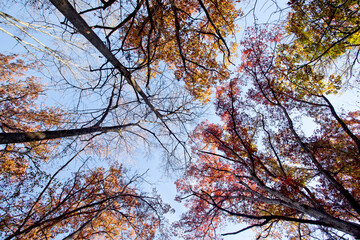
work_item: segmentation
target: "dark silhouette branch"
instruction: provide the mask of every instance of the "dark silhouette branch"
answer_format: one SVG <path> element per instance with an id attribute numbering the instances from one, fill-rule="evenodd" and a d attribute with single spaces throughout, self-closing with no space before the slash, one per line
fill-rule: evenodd
<path id="1" fill-rule="evenodd" d="M 137 125 L 139 123 L 130 123 L 128 124 L 120 125 L 116 126 L 102 127 L 92 127 L 76 129 L 59 130 L 49 131 L 30 132 L 12 133 L 0 133 L 0 144 L 20 143 L 38 141 L 56 139 L 84 135 L 94 133 L 99 133 L 114 132 L 119 131 L 125 128 Z"/>

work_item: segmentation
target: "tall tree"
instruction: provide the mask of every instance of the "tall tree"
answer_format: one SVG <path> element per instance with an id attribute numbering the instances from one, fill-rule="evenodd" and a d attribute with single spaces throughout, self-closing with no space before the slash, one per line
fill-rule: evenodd
<path id="1" fill-rule="evenodd" d="M 313 1 L 290 1 L 289 3 L 291 10 L 287 20 L 287 31 L 292 34 L 294 40 L 293 44 L 287 46 L 288 53 L 296 57 L 299 61 L 299 65 L 313 66 L 315 65 L 319 68 L 325 68 L 330 65 L 334 66 L 337 73 L 350 78 L 354 70 L 357 66 L 359 51 L 359 34 L 360 30 L 359 26 L 360 8 L 357 1 L 341 1 L 315 0 Z"/>
<path id="2" fill-rule="evenodd" d="M 82 35 L 105 57 L 105 63 L 96 65 L 90 58 L 91 65 L 90 70 L 95 80 L 86 78 L 83 82 L 76 83 L 71 79 L 79 75 L 67 76 L 66 68 L 70 73 L 68 61 L 57 61 L 62 66 L 59 70 L 67 88 L 79 93 L 77 108 L 81 103 L 85 109 L 74 109 L 74 114 L 83 112 L 87 114 L 77 114 L 79 124 L 68 127 L 68 131 L 29 132 L 1 135 L 2 143 L 33 141 L 45 139 L 121 130 L 130 125 L 137 126 L 135 134 L 141 135 L 150 134 L 165 147 L 163 131 L 169 132 L 174 146 L 184 145 L 179 133 L 187 131 L 174 131 L 170 126 L 185 126 L 186 122 L 195 118 L 189 110 L 195 106 L 194 99 L 187 94 L 189 92 L 198 99 L 205 101 L 209 100 L 211 86 L 227 78 L 229 74 L 227 69 L 230 59 L 230 53 L 237 47 L 227 43 L 225 36 L 235 32 L 235 20 L 242 12 L 235 9 L 235 1 L 173 1 L 167 2 L 146 0 L 119 2 L 115 1 L 103 2 L 98 6 L 96 2 L 78 1 L 71 4 L 67 1 L 53 1 L 41 3 L 30 3 L 29 5 L 45 8 L 45 14 L 54 9 L 51 4 L 55 6 L 66 18 L 63 22 L 63 31 L 57 36 L 63 40 L 83 42 Z M 2 12 L 1 16 L 10 24 L 15 25 L 23 32 L 30 35 L 25 27 L 18 27 L 24 23 Z M 88 98 L 82 98 L 86 94 L 102 101 L 98 108 L 88 105 Z M 45 26 L 53 26 L 59 22 L 53 16 L 44 16 Z M 57 52 L 48 47 L 43 51 L 49 51 L 52 56 Z M 184 91 L 184 83 L 177 83 L 176 79 L 184 81 L 187 91 Z M 30 28 L 37 28 L 34 24 L 29 23 Z"/>
<path id="3" fill-rule="evenodd" d="M 341 238 L 341 232 L 360 238 L 360 227 L 359 170 L 359 155 L 360 151 L 359 130 L 359 111 L 349 112 L 341 116 L 325 95 L 335 88 L 330 75 L 322 74 L 304 67 L 298 68 L 286 58 L 280 47 L 277 51 L 271 48 L 279 44 L 282 35 L 275 28 L 270 31 L 258 26 L 251 29 L 243 43 L 241 74 L 229 83 L 219 87 L 217 91 L 216 109 L 224 124 L 220 125 L 207 122 L 200 124 L 194 132 L 193 148 L 196 158 L 184 177 L 176 182 L 181 195 L 179 199 L 185 199 L 190 209 L 178 224 L 188 232 L 188 237 L 214 237 L 214 230 L 223 222 L 231 219 L 236 222 L 245 221 L 249 226 L 231 234 L 237 234 L 251 228 L 262 227 L 259 236 L 264 238 L 282 236 L 308 238 L 317 234 L 338 234 L 337 238 Z M 316 128 L 311 136 L 304 135 L 303 117 L 311 118 Z"/>
<path id="4" fill-rule="evenodd" d="M 4 146 L 1 150 L 0 183 L 0 236 L 5 239 L 53 239 L 60 236 L 66 239 L 91 239 L 104 238 L 135 239 L 153 239 L 162 226 L 163 215 L 170 210 L 169 206 L 163 203 L 158 195 L 143 193 L 133 185 L 142 179 L 140 175 L 129 179 L 122 165 L 111 165 L 107 169 L 98 167 L 84 171 L 66 170 L 84 150 L 89 148 L 87 143 L 84 148 L 63 164 L 56 170 L 57 165 L 54 161 L 46 163 L 50 158 L 54 156 L 53 151 L 60 143 L 52 139 L 98 132 L 119 131 L 130 126 L 100 127 L 60 130 L 50 130 L 54 128 L 61 128 L 64 122 L 65 113 L 59 109 L 41 106 L 41 96 L 44 92 L 44 87 L 39 78 L 29 75 L 30 69 L 36 70 L 38 63 L 34 62 L 27 63 L 18 56 L 14 55 L 8 56 L 0 54 L 0 75 L 1 79 L 0 88 L 1 109 L 0 120 Z M 63 176 L 72 175 L 68 180 Z"/>
<path id="5" fill-rule="evenodd" d="M 175 68 L 175 74 L 178 79 L 184 81 L 188 90 L 198 98 L 205 100 L 209 97 L 210 87 L 215 83 L 227 78 L 228 74 L 226 66 L 229 62 L 230 53 L 236 50 L 225 41 L 226 36 L 236 31 L 234 22 L 241 13 L 235 6 L 235 1 L 152 1 L 148 0 L 138 1 L 129 1 L 122 3 L 116 1 L 104 2 L 100 5 L 85 8 L 82 2 L 74 2 L 74 10 L 68 1 L 55 1 L 51 3 L 61 11 L 77 30 L 89 40 L 127 79 L 130 75 L 111 57 L 110 51 L 119 58 L 127 57 L 130 71 L 146 70 L 146 86 L 150 85 L 149 81 L 161 71 L 158 67 L 165 63 L 170 69 Z M 100 21 L 93 18 L 88 18 L 89 14 L 98 16 Z M 119 10 L 126 10 L 127 14 L 115 14 Z M 104 31 L 94 34 L 92 29 L 99 29 Z M 88 19 L 88 23 L 82 20 L 82 18 Z M 88 5 L 92 6 L 92 3 L 83 2 Z M 101 37 L 103 42 L 95 39 Z M 106 41 L 107 47 L 102 43 Z M 218 60 L 222 56 L 222 62 Z M 103 50 L 108 52 L 104 54 Z"/>

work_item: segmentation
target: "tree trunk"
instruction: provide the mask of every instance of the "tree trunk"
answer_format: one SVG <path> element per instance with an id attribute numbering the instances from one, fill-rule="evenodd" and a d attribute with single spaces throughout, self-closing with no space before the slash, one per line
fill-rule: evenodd
<path id="1" fill-rule="evenodd" d="M 103 55 L 123 76 L 126 80 L 134 89 L 136 94 L 139 94 L 145 103 L 151 110 L 160 120 L 169 131 L 180 144 L 184 146 L 182 142 L 178 138 L 172 131 L 167 124 L 161 114 L 154 106 L 151 102 L 148 97 L 137 83 L 137 82 L 132 79 L 131 74 L 119 61 L 115 56 L 99 37 L 95 33 L 67 0 L 48 0 L 73 24 L 73 26 Z"/>
<path id="2" fill-rule="evenodd" d="M 112 53 L 100 38 L 95 33 L 78 13 L 67 0 L 50 0 L 51 3 L 64 15 L 83 36 L 104 56 L 120 73 L 124 76 L 126 80 L 142 98 L 150 109 L 154 112 L 156 116 L 162 120 L 162 116 L 152 104 L 148 98 L 148 97 L 142 90 L 138 84 L 132 79 L 131 74 L 119 61 Z"/>
<path id="3" fill-rule="evenodd" d="M 137 125 L 137 124 L 130 123 L 130 124 L 106 127 L 92 127 L 76 129 L 59 130 L 49 131 L 30 132 L 12 133 L 0 133 L 0 144 L 4 144 L 19 143 L 37 141 L 54 139 L 61 138 L 84 135 L 97 132 L 102 133 L 114 131 L 118 131 L 124 128 Z"/>

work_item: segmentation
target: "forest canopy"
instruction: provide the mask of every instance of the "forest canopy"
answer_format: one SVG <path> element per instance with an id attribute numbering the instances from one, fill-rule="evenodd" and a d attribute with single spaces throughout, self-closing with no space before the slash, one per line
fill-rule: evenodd
<path id="1" fill-rule="evenodd" d="M 13 47 L 0 47 L 0 187 L 0 236 L 4 239 L 226 239 L 246 237 L 254 230 L 253 236 L 260 239 L 360 239 L 360 142 L 359 75 L 360 29 L 359 2 L 347 0 L 249 1 L 221 0 L 144 0 L 72 1 L 64 0 L 30 1 L 13 0 L 0 4 L 0 31 Z M 177 194 L 170 197 L 172 183 L 155 184 L 161 177 L 175 183 Z"/>

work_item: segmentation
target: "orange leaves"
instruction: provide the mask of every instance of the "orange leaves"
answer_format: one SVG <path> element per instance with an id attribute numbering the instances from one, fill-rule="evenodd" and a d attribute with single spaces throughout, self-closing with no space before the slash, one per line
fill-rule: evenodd
<path id="1" fill-rule="evenodd" d="M 200 236 L 201 231 L 206 237 L 213 237 L 210 226 L 225 222 L 231 215 L 246 221 L 252 227 L 261 226 L 270 234 L 279 235 L 282 229 L 273 229 L 286 223 L 290 230 L 286 233 L 293 237 L 293 223 L 299 223 L 297 227 L 303 234 L 308 233 L 311 225 L 299 226 L 308 223 L 329 227 L 358 237 L 359 225 L 351 226 L 354 222 L 358 223 L 359 213 L 359 171 L 355 170 L 359 168 L 359 113 L 355 111 L 339 117 L 331 104 L 322 94 L 327 93 L 334 93 L 341 88 L 341 79 L 335 75 L 327 75 L 310 65 L 299 67 L 304 52 L 298 51 L 299 56 L 289 54 L 296 52 L 296 47 L 291 44 L 284 44 L 277 48 L 272 48 L 281 41 L 281 30 L 268 31 L 267 27 L 257 27 L 251 30 L 243 42 L 243 57 L 238 76 L 232 81 L 217 87 L 216 103 L 216 112 L 223 122 L 223 126 L 204 122 L 195 129 L 192 143 L 195 156 L 191 168 L 178 184 L 181 196 L 185 196 L 190 212 L 186 214 L 180 222 L 190 230 L 189 238 Z M 302 116 L 311 117 L 318 127 L 310 138 L 303 135 Z M 346 223 L 349 229 L 342 228 L 341 223 Z"/>
<path id="2" fill-rule="evenodd" d="M 1 79 L 0 86 L 0 120 L 2 132 L 36 131 L 47 129 L 61 124 L 61 116 L 62 112 L 58 109 L 54 108 L 48 108 L 44 107 L 40 110 L 37 100 L 40 95 L 43 91 L 43 87 L 39 79 L 33 76 L 27 76 L 27 71 L 38 67 L 36 62 L 26 63 L 16 55 L 8 56 L 0 54 L 0 75 Z M 50 152 L 56 147 L 56 142 L 40 143 L 33 142 L 17 145 L 13 144 L 5 146 L 0 153 L 0 163 L 1 165 L 0 174 L 7 177 L 11 177 L 15 179 L 21 176 L 25 171 L 27 167 L 27 163 L 30 159 L 35 162 L 40 161 L 45 161 Z"/>
<path id="3" fill-rule="evenodd" d="M 160 63 L 165 63 L 170 69 L 174 69 L 175 78 L 179 80 L 184 81 L 186 89 L 196 98 L 207 103 L 211 93 L 210 88 L 218 82 L 222 82 L 230 76 L 227 67 L 230 55 L 236 51 L 236 44 L 231 45 L 225 42 L 226 37 L 231 34 L 236 32 L 235 20 L 243 13 L 236 8 L 236 2 L 231 0 L 223 1 L 195 0 L 179 1 L 175 1 L 161 2 L 157 1 L 139 2 L 137 8 L 139 10 L 134 12 L 133 21 L 129 21 L 124 24 L 120 32 L 120 39 L 124 39 L 122 47 L 127 52 L 131 51 L 137 57 L 140 68 L 147 66 L 147 72 L 151 71 L 152 77 L 154 77 L 161 72 L 159 67 L 163 67 Z"/>
<path id="4" fill-rule="evenodd" d="M 122 239 L 152 239 L 160 223 L 160 220 L 157 214 L 161 215 L 169 210 L 168 206 L 161 203 L 157 196 L 149 196 L 143 195 L 136 189 L 129 186 L 136 179 L 128 180 L 123 177 L 123 170 L 122 166 L 111 166 L 108 171 L 102 168 L 97 168 L 87 172 L 77 172 L 72 179 L 65 183 L 55 182 L 49 185 L 44 194 L 36 200 L 28 200 L 26 203 L 19 199 L 7 213 L 8 218 L 2 218 L 5 220 L 0 223 L 0 229 L 10 237 L 22 238 L 43 238 L 46 234 L 48 238 L 54 238 L 58 235 L 64 233 L 69 236 L 79 239 L 96 239 L 103 238 L 107 239 L 116 237 Z"/>

